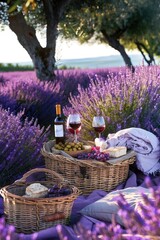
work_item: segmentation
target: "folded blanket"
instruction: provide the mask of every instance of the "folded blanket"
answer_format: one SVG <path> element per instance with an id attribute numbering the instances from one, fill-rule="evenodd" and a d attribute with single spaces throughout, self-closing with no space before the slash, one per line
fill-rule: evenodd
<path id="1" fill-rule="evenodd" d="M 106 140 L 107 146 L 108 147 L 121 146 L 125 146 L 129 149 L 130 149 L 134 150 L 137 154 L 136 159 L 137 157 L 136 162 L 137 168 L 143 172 L 145 174 L 154 174 L 158 172 L 160 172 L 160 143 L 157 137 L 152 133 L 143 129 L 139 128 L 129 128 L 118 131 L 117 133 L 108 135 L 108 139 Z"/>

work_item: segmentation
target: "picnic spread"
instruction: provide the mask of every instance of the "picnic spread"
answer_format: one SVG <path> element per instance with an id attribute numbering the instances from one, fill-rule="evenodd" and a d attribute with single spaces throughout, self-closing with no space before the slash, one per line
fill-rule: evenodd
<path id="1" fill-rule="evenodd" d="M 136 206 L 141 200 L 141 194 L 142 190 L 148 197 L 151 194 L 145 182 L 145 178 L 148 174 L 153 182 L 155 188 L 159 185 L 160 179 L 159 173 L 160 171 L 160 143 L 158 138 L 153 134 L 143 129 L 137 128 L 128 128 L 109 135 L 107 139 L 103 139 L 97 144 L 89 142 L 87 148 L 77 150 L 77 155 L 63 149 L 57 149 L 55 141 L 51 141 L 44 143 L 41 152 L 45 160 L 45 164 L 42 168 L 34 169 L 28 172 L 22 177 L 9 186 L 3 187 L 0 191 L 1 196 L 0 201 L 0 215 L 5 217 L 8 224 L 12 224 L 16 227 L 17 233 L 16 232 L 17 240 L 20 233 L 24 233 L 24 239 L 29 240 L 33 239 L 34 234 L 36 233 L 36 239 L 60 239 L 57 230 L 57 225 L 61 224 L 63 234 L 71 240 L 76 240 L 78 237 L 74 228 L 77 223 L 92 231 L 95 227 L 96 223 L 104 222 L 108 226 L 112 220 L 112 215 L 117 213 L 117 206 L 114 197 L 123 194 L 132 206 Z M 116 214 L 116 222 L 123 226 L 122 220 Z M 39 174 L 41 172 L 41 181 L 36 179 Z M 70 191 L 67 194 L 66 189 Z"/>

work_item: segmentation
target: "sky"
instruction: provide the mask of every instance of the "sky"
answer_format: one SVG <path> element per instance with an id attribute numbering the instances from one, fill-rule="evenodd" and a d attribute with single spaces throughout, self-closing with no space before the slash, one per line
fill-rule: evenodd
<path id="1" fill-rule="evenodd" d="M 99 45 L 95 43 L 91 45 L 92 44 L 80 44 L 76 41 L 66 41 L 58 39 L 57 42 L 56 54 L 56 58 L 57 60 L 66 59 L 77 59 L 82 58 L 97 57 L 102 56 L 119 55 L 118 51 L 117 51 L 110 47 L 104 44 L 99 44 Z M 0 63 L 12 63 L 29 62 L 31 61 L 30 57 L 27 52 L 21 45 L 18 41 L 16 35 L 7 27 L 4 31 L 0 31 Z M 41 43 L 42 46 L 45 46 L 45 39 L 41 38 L 40 35 L 36 35 Z"/>

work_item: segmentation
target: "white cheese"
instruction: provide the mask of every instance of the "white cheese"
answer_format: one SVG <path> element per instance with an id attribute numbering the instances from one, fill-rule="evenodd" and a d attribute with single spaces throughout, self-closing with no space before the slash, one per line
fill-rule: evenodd
<path id="1" fill-rule="evenodd" d="M 110 153 L 109 154 L 109 156 L 112 157 L 116 158 L 121 156 L 126 155 L 127 151 L 127 148 L 124 146 L 119 146 L 115 147 L 111 147 L 103 151 L 104 152 Z"/>
<path id="2" fill-rule="evenodd" d="M 48 192 L 48 188 L 39 183 L 34 183 L 32 184 L 31 184 L 27 187 L 26 188 L 25 194 L 28 196 L 33 197 L 42 197 L 46 196 L 46 195 Z"/>

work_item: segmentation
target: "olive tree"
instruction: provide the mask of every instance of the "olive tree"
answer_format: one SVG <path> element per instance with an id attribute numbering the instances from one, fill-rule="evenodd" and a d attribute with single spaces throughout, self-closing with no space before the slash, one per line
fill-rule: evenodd
<path id="1" fill-rule="evenodd" d="M 82 43 L 91 41 L 95 41 L 108 44 L 119 52 L 124 60 L 125 64 L 130 67 L 132 67 L 132 62 L 125 49 L 138 49 L 142 54 L 144 58 L 145 56 L 144 52 L 149 53 L 150 61 L 153 61 L 153 50 L 154 52 L 153 43 L 153 38 L 150 37 L 153 36 L 158 37 L 159 23 L 159 5 L 158 0 L 152 0 L 154 1 L 146 0 L 91 0 L 84 0 L 80 1 L 76 0 L 72 0 L 71 4 L 66 8 L 65 18 L 60 23 L 60 30 L 63 36 L 68 39 L 72 39 L 75 38 Z"/>
<path id="2" fill-rule="evenodd" d="M 19 0 L 15 1 L 11 0 L 0 2 L 0 16 L 1 24 L 8 24 L 10 28 L 16 35 L 21 45 L 23 46 L 30 56 L 32 60 L 37 76 L 41 80 L 54 80 L 55 58 L 56 42 L 58 34 L 58 25 L 61 19 L 64 10 L 66 6 L 70 1 L 70 0 L 34 0 Z M 42 47 L 38 39 L 36 34 L 38 29 L 46 29 L 46 46 Z"/>

